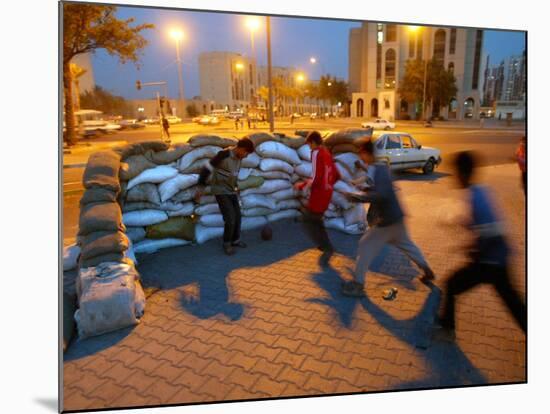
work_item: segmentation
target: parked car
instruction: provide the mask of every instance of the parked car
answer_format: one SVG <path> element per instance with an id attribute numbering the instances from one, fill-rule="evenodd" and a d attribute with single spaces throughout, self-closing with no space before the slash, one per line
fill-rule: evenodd
<path id="1" fill-rule="evenodd" d="M 158 117 L 154 117 L 152 118 L 148 118 L 142 121 L 145 124 L 151 125 L 152 124 L 158 124 L 160 122 Z"/>
<path id="2" fill-rule="evenodd" d="M 303 116 L 299 113 L 293 113 L 292 115 L 295 119 L 300 118 Z"/>
<path id="3" fill-rule="evenodd" d="M 182 122 L 182 119 L 176 116 L 172 115 L 167 115 L 164 117 L 168 120 L 169 124 L 174 124 Z"/>
<path id="4" fill-rule="evenodd" d="M 317 119 L 318 118 L 318 114 L 315 112 L 310 114 L 310 119 L 313 120 Z"/>
<path id="5" fill-rule="evenodd" d="M 202 116 L 196 116 L 198 117 L 193 117 L 192 120 L 193 123 L 199 123 L 202 118 Z"/>
<path id="6" fill-rule="evenodd" d="M 230 119 L 244 118 L 245 116 L 243 111 L 233 111 L 228 113 L 227 118 Z"/>
<path id="7" fill-rule="evenodd" d="M 203 115 L 199 121 L 199 124 L 204 125 L 218 125 L 220 122 L 219 118 L 218 118 L 214 116 L 204 115 L 204 117 Z"/>
<path id="8" fill-rule="evenodd" d="M 360 125 L 364 128 L 372 128 L 375 130 L 387 130 L 394 129 L 395 127 L 395 123 L 386 120 L 381 118 L 377 118 L 375 121 L 371 122 L 365 122 Z"/>
<path id="9" fill-rule="evenodd" d="M 431 174 L 436 167 L 440 165 L 442 161 L 439 150 L 435 148 L 425 147 L 419 144 L 410 134 L 402 132 L 375 132 L 373 135 L 375 150 L 375 156 L 377 160 L 387 162 L 392 170 L 404 170 L 420 168 L 424 174 Z"/>
<path id="10" fill-rule="evenodd" d="M 144 124 L 140 122 L 136 119 L 123 119 L 118 122 L 122 130 L 127 129 L 138 129 L 143 128 L 146 126 Z"/>

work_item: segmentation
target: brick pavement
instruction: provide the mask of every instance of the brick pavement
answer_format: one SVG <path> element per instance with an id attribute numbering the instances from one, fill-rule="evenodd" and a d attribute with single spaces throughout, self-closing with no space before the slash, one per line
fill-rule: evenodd
<path id="1" fill-rule="evenodd" d="M 343 297 L 339 291 L 341 279 L 349 277 L 358 237 L 329 232 L 339 252 L 325 271 L 318 264 L 319 252 L 310 246 L 297 222 L 274 223 L 274 240 L 262 242 L 257 231 L 244 233 L 250 246 L 229 259 L 222 255 L 218 240 L 199 247 L 175 248 L 140 257 L 139 269 L 146 284 L 160 286 L 160 290 L 148 299 L 146 313 L 139 326 L 95 338 L 74 342 L 64 357 L 64 409 L 68 410 L 293 396 L 478 384 L 518 382 L 526 381 L 525 338 L 492 288 L 481 286 L 464 295 L 457 301 L 457 339 L 455 343 L 437 342 L 430 337 L 433 316 L 444 280 L 464 260 L 460 248 L 468 240 L 464 234 L 440 224 L 457 203 L 451 177 L 440 174 L 430 181 L 413 174 L 405 174 L 397 181 L 402 202 L 408 213 L 409 230 L 440 278 L 432 289 L 413 279 L 418 272 L 400 252 L 388 247 L 367 277 L 367 299 L 361 300 Z M 494 186 L 494 193 L 506 222 L 506 230 L 514 249 L 511 261 L 514 285 L 525 293 L 525 233 L 524 202 L 515 165 L 483 168 L 484 178 Z M 396 301 L 386 302 L 381 297 L 382 289 L 398 286 L 399 292 Z"/>

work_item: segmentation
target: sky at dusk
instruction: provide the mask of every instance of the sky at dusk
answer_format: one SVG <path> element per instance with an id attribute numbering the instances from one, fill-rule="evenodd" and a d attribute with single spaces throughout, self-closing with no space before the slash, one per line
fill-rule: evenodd
<path id="1" fill-rule="evenodd" d="M 136 79 L 144 82 L 167 81 L 170 97 L 177 97 L 178 85 L 175 41 L 168 36 L 171 27 L 180 27 L 186 34 L 180 49 L 183 65 L 184 88 L 186 99 L 199 94 L 199 81 L 198 58 L 200 53 L 210 51 L 229 51 L 251 56 L 250 32 L 245 28 L 245 15 L 221 13 L 183 11 L 127 7 L 119 7 L 117 17 L 121 19 L 135 18 L 135 24 L 150 23 L 155 24 L 155 29 L 145 31 L 144 36 L 149 42 L 141 57 L 139 68 L 130 63 L 122 65 L 103 50 L 98 50 L 92 59 L 96 84 L 128 99 L 146 99 L 154 96 L 155 88 L 136 90 L 135 85 Z M 287 66 L 302 70 L 311 79 L 318 79 L 321 74 L 327 73 L 347 80 L 348 70 L 348 36 L 351 28 L 360 26 L 360 22 L 311 19 L 271 17 L 272 61 L 274 66 Z M 520 54 L 525 46 L 525 34 L 520 32 L 486 31 L 484 48 L 493 65 L 511 54 Z M 263 26 L 254 36 L 256 55 L 259 65 L 267 64 L 265 30 Z M 313 65 L 308 61 L 312 56 L 317 58 L 317 64 Z"/>

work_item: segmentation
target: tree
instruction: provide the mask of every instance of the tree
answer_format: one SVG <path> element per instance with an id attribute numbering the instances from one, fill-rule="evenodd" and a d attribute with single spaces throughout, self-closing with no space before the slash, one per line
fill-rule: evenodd
<path id="1" fill-rule="evenodd" d="M 197 108 L 195 104 L 193 103 L 188 105 L 187 105 L 186 109 L 187 113 L 190 117 L 194 117 L 198 116 L 199 113 Z"/>
<path id="2" fill-rule="evenodd" d="M 72 63 L 70 65 L 70 70 L 71 78 L 74 82 L 74 86 L 75 92 L 76 104 L 73 106 L 77 109 L 75 110 L 80 110 L 81 106 L 80 105 L 80 87 L 79 80 L 86 72 L 87 74 L 87 70 L 80 67 L 76 64 Z"/>
<path id="3" fill-rule="evenodd" d="M 152 24 L 143 24 L 132 27 L 134 19 L 120 20 L 115 17 L 116 7 L 90 4 L 66 3 L 63 7 L 63 60 L 62 64 L 65 107 L 66 139 L 70 145 L 76 143 L 75 122 L 74 116 L 72 78 L 70 68 L 70 61 L 79 54 L 92 53 L 99 49 L 104 49 L 112 56 L 117 56 L 121 63 L 126 63 L 127 61 L 138 62 L 139 54 L 147 44 L 147 40 L 140 34 L 143 30 L 153 28 Z"/>
<path id="4" fill-rule="evenodd" d="M 116 96 L 99 86 L 95 86 L 94 90 L 90 92 L 86 92 L 80 96 L 80 102 L 83 108 L 99 110 L 108 115 L 114 115 L 131 116 L 133 112 L 132 108 L 128 102 L 121 96 Z"/>

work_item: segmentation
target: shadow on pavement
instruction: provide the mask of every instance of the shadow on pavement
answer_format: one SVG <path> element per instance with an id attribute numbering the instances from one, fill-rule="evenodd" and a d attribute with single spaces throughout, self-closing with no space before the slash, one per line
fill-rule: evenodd
<path id="1" fill-rule="evenodd" d="M 112 332 L 84 339 L 77 338 L 73 340 L 64 355 L 64 361 L 71 361 L 95 354 L 99 352 L 115 345 L 129 335 L 135 327 L 133 326 Z"/>
<path id="2" fill-rule="evenodd" d="M 434 182 L 442 178 L 450 176 L 452 174 L 438 171 L 434 171 L 431 175 L 426 175 L 421 172 L 404 171 L 402 172 L 397 172 L 393 173 L 393 178 L 397 181 L 411 181 L 430 182 Z"/>

